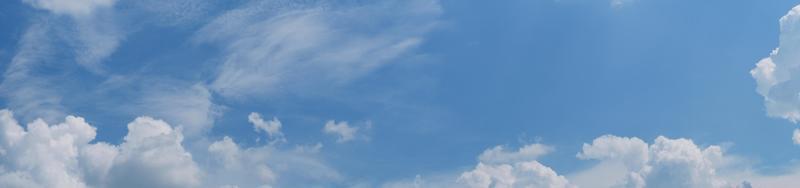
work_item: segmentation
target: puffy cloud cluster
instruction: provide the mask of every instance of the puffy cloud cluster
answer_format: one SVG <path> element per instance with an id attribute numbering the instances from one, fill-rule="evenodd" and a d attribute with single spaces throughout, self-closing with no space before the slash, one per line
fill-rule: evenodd
<path id="1" fill-rule="evenodd" d="M 795 129 L 793 133 L 793 140 L 795 144 L 800 144 L 800 129 Z"/>
<path id="2" fill-rule="evenodd" d="M 96 128 L 88 124 L 82 117 L 67 116 L 62 124 L 49 125 L 39 118 L 23 128 L 8 110 L 0 110 L 0 187 L 67 187 L 71 188 L 98 187 L 261 187 L 297 185 L 302 186 L 329 185 L 338 181 L 342 178 L 337 171 L 329 167 L 319 159 L 318 153 L 323 145 L 301 146 L 288 150 L 283 150 L 271 145 L 243 148 L 227 137 L 208 145 L 207 150 L 191 152 L 184 148 L 182 130 L 171 126 L 164 121 L 146 117 L 139 117 L 127 125 L 129 131 L 121 144 L 117 145 L 101 142 L 95 142 Z M 204 160 L 197 163 L 198 156 Z"/>
<path id="3" fill-rule="evenodd" d="M 128 125 L 129 132 L 120 146 L 100 142 L 91 144 L 96 135 L 96 129 L 87 123 L 82 117 L 67 116 L 63 123 L 49 125 L 42 120 L 33 121 L 24 128 L 19 125 L 9 110 L 1 110 L 0 115 L 0 130 L 2 134 L 0 158 L 0 187 L 147 187 L 191 187 L 199 185 L 201 173 L 189 153 L 184 150 L 181 144 L 182 137 L 179 131 L 173 129 L 163 121 L 145 117 L 138 118 Z"/>
<path id="4" fill-rule="evenodd" d="M 255 112 L 253 112 L 248 115 L 248 121 L 253 124 L 255 132 L 259 132 L 263 131 L 272 139 L 280 140 L 283 139 L 283 133 L 279 130 L 282 126 L 281 122 L 276 118 L 274 116 L 272 120 L 266 121 L 262 119 L 261 115 Z"/>
<path id="5" fill-rule="evenodd" d="M 337 142 L 341 143 L 345 142 L 350 141 L 356 138 L 356 135 L 359 129 L 358 127 L 351 127 L 348 123 L 343 121 L 338 123 L 332 120 L 328 121 L 324 124 L 323 132 L 327 134 L 331 134 L 336 135 L 338 136 L 337 141 Z"/>
<path id="6" fill-rule="evenodd" d="M 773 50 L 769 57 L 764 58 L 757 63 L 755 68 L 750 71 L 750 73 L 757 83 L 757 92 L 764 97 L 764 101 L 768 116 L 780 117 L 796 123 L 800 118 L 800 99 L 797 94 L 800 93 L 800 80 L 797 79 L 800 74 L 800 35 L 800 6 L 796 6 L 784 16 L 780 20 L 780 27 L 779 46 Z"/>
<path id="7" fill-rule="evenodd" d="M 115 187 L 196 187 L 200 185 L 200 181 L 201 173 L 199 168 L 193 160 L 192 155 L 184 149 L 182 144 L 183 136 L 180 129 L 176 130 L 171 128 L 166 122 L 148 117 L 140 117 L 128 124 L 128 134 L 124 137 L 124 141 L 119 147 L 119 155 L 114 158 L 114 163 L 109 172 L 109 183 Z"/>
<path id="8" fill-rule="evenodd" d="M 558 174 L 553 170 L 535 160 L 540 156 L 546 154 L 552 150 L 552 148 L 541 144 L 533 144 L 524 146 L 516 151 L 509 151 L 502 146 L 497 146 L 483 152 L 479 157 L 480 161 L 474 169 L 461 174 L 457 181 L 463 185 L 468 187 L 479 188 L 507 188 L 518 187 L 541 188 L 558 188 L 573 187 L 565 177 Z"/>
<path id="9" fill-rule="evenodd" d="M 626 171 L 625 179 L 619 181 L 619 185 L 623 187 L 685 187 L 689 188 L 730 187 L 738 187 L 743 185 L 732 184 L 717 175 L 716 169 L 726 163 L 720 146 L 697 147 L 690 139 L 671 139 L 661 136 L 655 139 L 654 143 L 649 145 L 640 139 L 620 137 L 608 135 L 596 138 L 591 144 L 584 144 L 582 153 L 577 154 L 578 158 L 620 162 L 624 164 Z"/>

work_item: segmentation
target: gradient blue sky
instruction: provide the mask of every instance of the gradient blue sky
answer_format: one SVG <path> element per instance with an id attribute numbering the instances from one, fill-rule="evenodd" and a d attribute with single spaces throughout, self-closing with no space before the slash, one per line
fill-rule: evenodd
<path id="1" fill-rule="evenodd" d="M 213 3 L 187 0 L 164 3 L 157 1 L 116 1 L 87 15 L 36 3 L 49 0 L 6 1 L 0 5 L 0 60 L 4 71 L 1 106 L 11 111 L 22 124 L 41 117 L 50 124 L 61 122 L 65 114 L 79 116 L 98 129 L 95 141 L 121 145 L 129 129 L 125 126 L 139 116 L 150 116 L 181 128 L 186 136 L 183 144 L 202 168 L 206 157 L 193 151 L 204 151 L 208 144 L 228 136 L 242 147 L 272 147 L 276 150 L 290 150 L 297 146 L 321 144 L 315 159 L 337 171 L 344 178 L 318 183 L 323 187 L 378 186 L 415 177 L 447 176 L 474 168 L 480 153 L 499 144 L 512 149 L 536 143 L 552 146 L 552 152 L 536 160 L 567 177 L 597 165 L 598 161 L 576 159 L 583 145 L 604 134 L 640 138 L 648 143 L 660 136 L 690 139 L 699 146 L 722 145 L 726 154 L 746 159 L 748 168 L 765 176 L 793 173 L 800 148 L 791 141 L 796 124 L 781 118 L 768 116 L 763 97 L 756 92 L 757 85 L 749 71 L 779 45 L 780 28 L 779 19 L 800 1 L 630 0 L 618 4 L 602 0 L 417 1 L 403 2 L 335 1 L 276 1 L 259 9 L 247 9 L 263 1 L 238 0 Z M 270 144 L 273 138 L 255 130 L 247 118 L 254 111 L 266 119 L 279 118 L 285 143 Z M 358 129 L 353 140 L 337 142 L 337 135 L 322 131 L 328 120 L 343 121 Z M 14 65 L 29 43 L 48 43 L 32 55 L 40 60 L 20 66 Z M 286 54 L 264 50 L 261 45 L 293 46 L 311 45 L 312 50 Z M 258 27 L 266 20 L 286 16 L 290 25 Z M 228 67 L 238 74 L 258 74 L 266 77 L 233 76 L 229 81 L 221 79 Z M 276 187 L 287 186 L 299 174 L 279 176 Z M 113 41 L 109 52 L 93 52 L 93 44 L 105 48 L 103 41 Z M 309 35 L 331 33 L 321 42 Z M 11 77 L 17 69 L 25 69 L 26 76 Z M 302 20 L 306 12 L 323 20 Z M 251 68 L 276 61 L 289 64 Z M 24 37 L 34 32 L 45 33 L 28 40 Z M 89 53 L 92 60 L 82 60 L 82 53 Z M 257 57 L 256 53 L 280 58 Z M 399 47 L 399 52 L 385 50 Z M 195 126 L 199 133 L 190 133 Z"/>

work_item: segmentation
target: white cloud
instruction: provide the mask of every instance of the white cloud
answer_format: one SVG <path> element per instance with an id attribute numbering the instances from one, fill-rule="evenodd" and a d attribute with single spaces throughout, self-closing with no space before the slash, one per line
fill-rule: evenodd
<path id="1" fill-rule="evenodd" d="M 629 4 L 634 2 L 634 0 L 611 0 L 610 3 L 610 5 L 614 8 L 619 8 L 623 6 L 625 6 Z"/>
<path id="2" fill-rule="evenodd" d="M 12 59 L 3 75 L 4 79 L 0 85 L 0 92 L 8 102 L 8 107 L 15 109 L 26 121 L 35 118 L 42 118 L 49 122 L 55 121 L 59 118 L 65 116 L 66 107 L 62 103 L 62 97 L 63 85 L 53 80 L 63 79 L 57 74 L 51 73 L 45 74 L 37 70 L 44 68 L 56 70 L 66 70 L 72 64 L 66 64 L 60 57 L 75 57 L 74 62 L 90 71 L 98 73 L 103 72 L 100 63 L 114 51 L 124 36 L 115 23 L 115 17 L 111 9 L 115 1 L 107 0 L 80 0 L 74 1 L 52 0 L 24 0 L 24 2 L 34 7 L 52 12 L 55 16 L 49 14 L 37 16 L 28 27 L 23 34 L 17 45 L 17 52 Z M 69 15 L 64 18 L 58 15 Z"/>
<path id="3" fill-rule="evenodd" d="M 46 77 L 39 75 L 33 71 L 36 67 L 45 62 L 52 61 L 52 56 L 57 48 L 48 41 L 52 34 L 49 32 L 50 28 L 47 24 L 40 23 L 36 23 L 27 28 L 19 41 L 17 54 L 15 54 L 3 75 L 3 80 L 0 84 L 0 92 L 8 102 L 7 106 L 13 108 L 23 115 L 23 119 L 28 120 L 32 120 L 35 118 L 43 118 L 48 121 L 56 121 L 57 119 L 65 116 L 65 108 L 61 103 L 62 98 L 58 93 L 59 90 Z"/>
<path id="4" fill-rule="evenodd" d="M 472 171 L 463 172 L 457 181 L 463 185 L 468 187 L 479 188 L 487 188 L 491 187 L 496 188 L 526 187 L 537 188 L 558 188 L 573 187 L 565 177 L 558 174 L 550 168 L 539 163 L 536 158 L 549 152 L 552 148 L 539 144 L 533 144 L 522 147 L 517 151 L 506 151 L 501 145 L 484 151 L 479 157 L 480 161 L 476 167 Z"/>
<path id="5" fill-rule="evenodd" d="M 505 147 L 499 145 L 493 148 L 485 150 L 479 157 L 479 160 L 484 162 L 491 163 L 512 163 L 516 161 L 529 161 L 534 160 L 541 156 L 550 152 L 554 149 L 549 146 L 541 144 L 532 144 L 521 147 L 518 151 L 514 152 L 507 151 Z"/>
<path id="6" fill-rule="evenodd" d="M 36 8 L 43 9 L 58 15 L 69 15 L 69 21 L 65 22 L 67 24 L 49 24 L 54 26 L 47 31 L 57 33 L 58 38 L 50 38 L 43 42 L 52 42 L 56 40 L 64 41 L 75 54 L 75 62 L 93 72 L 98 73 L 104 72 L 100 65 L 100 63 L 114 52 L 122 39 L 126 35 L 118 27 L 113 6 L 116 0 L 22 0 L 26 3 Z M 61 18 L 56 17 L 45 17 L 44 22 L 52 22 Z"/>
<path id="7" fill-rule="evenodd" d="M 254 1 L 220 16 L 202 28 L 196 35 L 197 41 L 222 45 L 224 52 L 224 60 L 210 86 L 212 90 L 226 97 L 240 98 L 285 92 L 295 92 L 305 89 L 316 89 L 339 85 L 366 74 L 402 56 L 419 44 L 423 35 L 433 27 L 441 11 L 437 2 L 432 0 L 413 0 L 411 1 L 399 1 L 350 4 L 331 6 L 321 3 L 296 2 Z"/>
<path id="8" fill-rule="evenodd" d="M 23 0 L 23 2 L 27 3 L 34 7 L 41 9 L 47 10 L 57 14 L 65 14 L 78 17 L 91 15 L 96 9 L 110 7 L 114 5 L 115 0 Z"/>
<path id="9" fill-rule="evenodd" d="M 82 117 L 67 116 L 63 123 L 49 125 L 39 119 L 27 125 L 27 130 L 22 128 L 13 117 L 10 111 L 3 109 L 0 113 L 0 120 L 2 135 L 0 158 L 0 187 L 169 187 L 199 186 L 199 170 L 192 160 L 191 156 L 181 145 L 182 136 L 163 121 L 145 117 L 138 118 L 127 126 L 130 131 L 121 145 L 116 146 L 101 142 L 90 144 L 96 135 L 96 128 L 88 124 Z"/>
<path id="10" fill-rule="evenodd" d="M 211 93 L 203 85 L 199 84 L 188 85 L 183 83 L 169 82 L 166 80 L 162 79 L 157 81 L 162 83 L 167 82 L 171 84 L 153 84 L 146 86 L 141 97 L 137 105 L 132 105 L 129 113 L 134 114 L 138 113 L 163 119 L 182 128 L 187 137 L 191 139 L 197 138 L 206 134 L 211 128 L 216 118 L 221 115 L 222 107 L 213 103 Z"/>
<path id="11" fill-rule="evenodd" d="M 333 120 L 329 120 L 331 121 L 327 121 L 325 125 L 324 124 L 323 132 L 327 134 L 331 134 L 336 135 L 338 136 L 337 141 L 337 142 L 341 143 L 345 142 L 350 141 L 356 138 L 357 133 L 358 135 L 359 128 L 357 127 L 351 127 L 348 123 L 344 121 L 338 122 L 338 123 Z"/>
<path id="12" fill-rule="evenodd" d="M 332 185 L 343 178 L 338 172 L 322 162 L 318 154 L 323 145 L 298 146 L 294 149 L 284 150 L 274 145 L 270 145 L 242 148 L 229 137 L 209 144 L 206 151 L 187 151 L 183 145 L 183 136 L 180 128 L 175 129 L 164 121 L 146 117 L 139 117 L 127 125 L 129 131 L 120 145 L 113 145 L 101 142 L 92 143 L 96 135 L 96 128 L 88 124 L 83 118 L 68 116 L 63 123 L 49 125 L 40 119 L 28 124 L 27 129 L 20 126 L 9 110 L 0 110 L 0 187 L 197 187 L 217 187 L 298 186 L 309 186 Z M 208 161 L 200 163 L 195 162 L 196 155 Z"/>
<path id="13" fill-rule="evenodd" d="M 3 110 L 0 113 L 3 137 L 0 165 L 0 187 L 87 187 L 87 183 L 83 181 L 78 158 L 81 154 L 80 148 L 89 145 L 89 141 L 93 140 L 95 136 L 95 129 L 87 124 L 83 119 L 78 117 L 68 116 L 64 123 L 48 126 L 43 120 L 37 120 L 27 125 L 27 130 L 23 129 L 12 116 L 11 111 Z"/>
<path id="14" fill-rule="evenodd" d="M 795 144 L 800 144 L 800 129 L 795 129 L 793 133 L 793 140 Z"/>
<path id="15" fill-rule="evenodd" d="M 591 144 L 583 144 L 582 150 L 583 151 L 576 156 L 580 159 L 616 159 L 620 161 L 625 162 L 627 166 L 636 169 L 642 168 L 649 159 L 649 148 L 648 144 L 638 138 L 619 137 L 611 135 L 605 135 L 595 139 Z"/>
<path id="16" fill-rule="evenodd" d="M 749 72 L 757 82 L 757 92 L 763 96 L 768 116 L 780 117 L 793 122 L 800 120 L 800 97 L 797 96 L 800 91 L 800 82 L 794 78 L 798 75 L 797 66 L 800 66 L 799 55 L 800 45 L 797 41 L 800 36 L 800 29 L 797 28 L 800 24 L 800 6 L 796 6 L 784 16 L 780 20 L 780 27 L 779 46 L 767 57 L 759 61 L 756 65 L 756 67 Z"/>
<path id="17" fill-rule="evenodd" d="M 604 162 L 617 162 L 625 165 L 624 179 L 617 180 L 619 186 L 628 187 L 695 187 L 699 188 L 718 187 L 735 187 L 741 185 L 728 183 L 724 178 L 718 176 L 717 171 L 720 167 L 726 164 L 721 148 L 713 145 L 705 148 L 700 148 L 689 139 L 669 139 L 660 135 L 651 146 L 636 138 L 628 138 L 606 135 L 595 139 L 592 144 L 585 144 L 582 152 L 577 155 L 582 159 L 595 159 Z M 609 172 L 598 171 L 598 173 L 613 173 Z"/>
<path id="18" fill-rule="evenodd" d="M 280 121 L 275 117 L 269 121 L 264 121 L 261 116 L 261 115 L 255 112 L 251 112 L 248 116 L 248 121 L 253 124 L 255 132 L 259 132 L 262 131 L 267 133 L 270 138 L 274 140 L 279 141 L 284 139 L 282 132 L 280 130 L 282 125 Z"/>
<path id="19" fill-rule="evenodd" d="M 124 143 L 119 146 L 120 150 L 109 173 L 109 187 L 195 187 L 200 185 L 201 172 L 199 168 L 192 158 L 192 155 L 185 150 L 182 145 L 183 136 L 179 130 L 174 130 L 166 122 L 148 117 L 140 117 L 128 124 L 128 133 L 124 139 Z"/>

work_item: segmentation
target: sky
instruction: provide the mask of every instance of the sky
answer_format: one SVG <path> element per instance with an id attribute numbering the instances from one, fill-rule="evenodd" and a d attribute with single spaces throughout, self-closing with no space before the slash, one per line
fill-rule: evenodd
<path id="1" fill-rule="evenodd" d="M 0 4 L 0 109 L 0 187 L 214 187 L 348 187 L 414 188 L 427 187 L 517 188 L 632 187 L 638 188 L 681 187 L 714 188 L 791 187 L 800 183 L 800 55 L 800 1 L 715 0 L 519 0 L 497 1 L 423 0 L 241 0 L 219 1 L 185 0 L 11 0 Z"/>

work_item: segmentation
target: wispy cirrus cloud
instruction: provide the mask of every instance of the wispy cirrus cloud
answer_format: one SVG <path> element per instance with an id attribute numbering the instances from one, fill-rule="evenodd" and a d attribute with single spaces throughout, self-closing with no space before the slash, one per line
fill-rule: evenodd
<path id="1" fill-rule="evenodd" d="M 288 93 L 316 88 L 340 85 L 370 72 L 408 53 L 422 41 L 422 36 L 434 27 L 441 10 L 437 2 L 428 0 L 414 0 L 412 1 L 392 1 L 357 4 L 335 5 L 322 2 L 306 3 L 287 1 L 253 1 L 239 8 L 225 13 L 204 26 L 195 36 L 197 42 L 220 46 L 223 51 L 223 61 L 210 84 L 210 89 L 226 97 L 239 98 L 248 98 L 265 94 Z"/>

